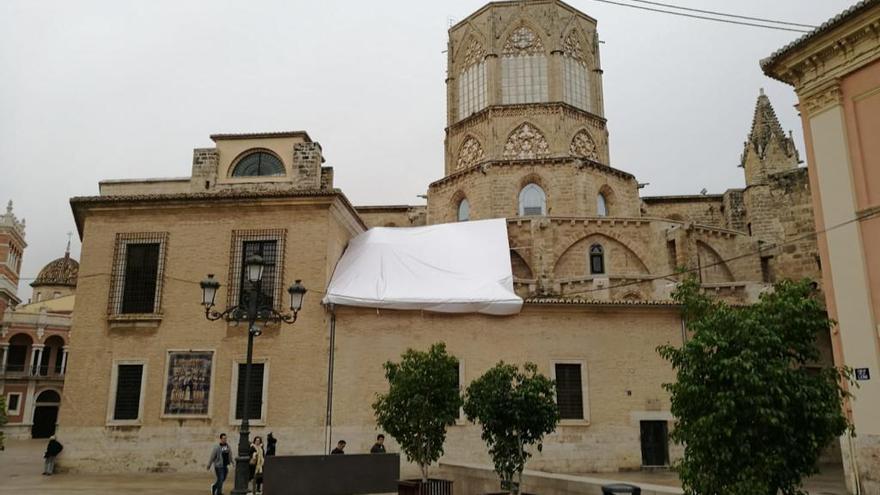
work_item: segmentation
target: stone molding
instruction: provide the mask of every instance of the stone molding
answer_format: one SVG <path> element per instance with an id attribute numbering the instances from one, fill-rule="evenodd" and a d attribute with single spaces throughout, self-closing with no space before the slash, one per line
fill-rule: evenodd
<path id="1" fill-rule="evenodd" d="M 825 86 L 807 96 L 801 97 L 800 109 L 808 116 L 813 116 L 833 106 L 842 105 L 843 101 L 843 95 L 839 80 L 835 79 Z"/>

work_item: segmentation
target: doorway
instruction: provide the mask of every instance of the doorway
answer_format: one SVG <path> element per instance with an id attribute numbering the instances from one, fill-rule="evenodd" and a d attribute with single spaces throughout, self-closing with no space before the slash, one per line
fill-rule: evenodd
<path id="1" fill-rule="evenodd" d="M 33 422 L 31 434 L 32 438 L 47 438 L 55 434 L 56 427 L 60 402 L 60 396 L 55 390 L 45 390 L 38 395 L 36 399 L 33 417 Z"/>
<path id="2" fill-rule="evenodd" d="M 642 461 L 642 466 L 646 467 L 667 466 L 669 458 L 668 451 L 668 423 L 665 421 L 640 421 L 640 430 Z"/>

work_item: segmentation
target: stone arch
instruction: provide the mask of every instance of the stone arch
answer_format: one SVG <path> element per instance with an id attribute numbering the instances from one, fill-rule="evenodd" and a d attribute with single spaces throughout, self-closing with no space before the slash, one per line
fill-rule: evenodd
<path id="1" fill-rule="evenodd" d="M 586 37 L 578 27 L 574 26 L 565 30 L 562 36 L 561 50 L 564 56 L 570 57 L 580 62 L 586 66 L 590 66 L 590 47 Z"/>
<path id="2" fill-rule="evenodd" d="M 469 32 L 462 38 L 455 56 L 455 63 L 459 74 L 463 72 L 471 66 L 483 61 L 487 53 L 484 37 L 473 28 L 469 28 Z"/>
<path id="3" fill-rule="evenodd" d="M 484 157 L 484 150 L 482 145 L 478 139 L 471 134 L 467 134 L 459 147 L 456 160 L 456 170 L 460 170 L 468 168 L 480 162 Z"/>
<path id="4" fill-rule="evenodd" d="M 666 219 L 679 222 L 683 222 L 684 220 L 683 216 L 681 214 L 677 213 L 674 213 L 667 215 Z"/>
<path id="5" fill-rule="evenodd" d="M 544 133 L 535 125 L 527 121 L 520 124 L 509 133 L 502 152 L 503 159 L 532 159 L 550 157 L 550 147 Z"/>
<path id="6" fill-rule="evenodd" d="M 535 55 L 539 54 L 546 55 L 546 48 L 539 29 L 526 19 L 520 18 L 512 22 L 504 32 L 500 39 L 504 40 L 500 51 L 502 56 L 520 56 Z"/>
<path id="7" fill-rule="evenodd" d="M 599 159 L 599 150 L 597 141 L 592 136 L 590 132 L 585 128 L 580 128 L 571 138 L 569 151 L 572 156 L 598 161 Z"/>
<path id="8" fill-rule="evenodd" d="M 35 393 L 35 403 L 60 403 L 61 399 L 61 394 L 59 390 L 50 387 L 41 390 L 37 393 Z"/>
<path id="9" fill-rule="evenodd" d="M 582 236 L 570 244 L 559 256 L 554 263 L 553 272 L 555 278 L 569 278 L 575 276 L 582 276 L 589 273 L 589 247 L 599 243 L 603 248 L 605 272 L 611 275 L 624 273 L 649 274 L 650 270 L 639 255 L 624 242 L 617 238 L 603 233 L 594 232 Z"/>
<path id="10" fill-rule="evenodd" d="M 462 203 L 467 202 L 468 220 L 470 219 L 470 213 L 472 210 L 472 205 L 464 191 L 459 189 L 451 196 L 450 205 L 453 221 L 462 221 L 461 214 Z"/>
<path id="11" fill-rule="evenodd" d="M 733 275 L 726 262 L 720 254 L 715 249 L 705 242 L 698 240 L 696 243 L 702 282 L 707 283 L 721 283 L 734 281 Z"/>
<path id="12" fill-rule="evenodd" d="M 616 205 L 616 195 L 613 189 L 606 183 L 599 187 L 595 198 L 597 209 L 597 216 L 612 216 L 616 213 L 614 209 Z M 603 202 L 605 206 L 605 214 L 601 215 L 599 210 L 600 202 Z"/>
<path id="13" fill-rule="evenodd" d="M 517 279 L 534 279 L 534 275 L 532 270 L 527 261 L 518 253 L 511 248 L 510 253 L 513 277 Z"/>
<path id="14" fill-rule="evenodd" d="M 639 301 L 643 299 L 643 297 L 639 291 L 635 290 L 627 290 L 620 299 L 627 301 Z"/>
<path id="15" fill-rule="evenodd" d="M 275 152 L 267 148 L 258 147 L 247 149 L 238 154 L 231 162 L 226 173 L 227 177 L 262 177 L 282 176 L 288 173 L 287 167 L 284 163 L 284 160 Z M 279 163 L 281 167 L 281 174 L 250 175 L 252 176 L 244 175 L 242 176 L 236 175 L 236 171 L 242 161 L 252 155 L 259 153 L 264 153 L 276 159 Z"/>

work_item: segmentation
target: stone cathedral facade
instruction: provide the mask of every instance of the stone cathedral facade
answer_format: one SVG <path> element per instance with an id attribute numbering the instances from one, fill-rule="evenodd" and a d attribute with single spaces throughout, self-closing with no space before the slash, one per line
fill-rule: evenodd
<path id="1" fill-rule="evenodd" d="M 115 180 L 100 182 L 100 195 L 70 200 L 83 245 L 76 303 L 75 339 L 71 343 L 59 433 L 66 445 L 64 462 L 70 469 L 127 471 L 167 469 L 201 471 L 215 434 L 234 431 L 241 417 L 240 372 L 246 336 L 243 326 L 207 321 L 199 307 L 198 281 L 213 272 L 223 284 L 217 300 L 236 305 L 244 253 L 256 246 L 273 254 L 268 264 L 278 307 L 284 287 L 296 278 L 312 289 L 295 326 L 267 326 L 256 343 L 255 435 L 272 431 L 279 440 L 279 454 L 315 454 L 344 437 L 351 452 L 366 452 L 377 434 L 370 404 L 386 386 L 381 363 L 442 340 L 459 360 L 462 388 L 497 362 L 535 362 L 542 372 L 557 379 L 563 421 L 529 463 L 530 468 L 569 473 L 606 471 L 668 465 L 679 452 L 665 440 L 672 418 L 662 384 L 675 378 L 655 347 L 685 338 L 683 322 L 669 296 L 681 269 L 691 270 L 707 290 L 739 304 L 754 301 L 775 279 L 819 276 L 808 184 L 791 137 L 782 131 L 768 98 L 760 94 L 741 158 L 746 187 L 721 193 L 641 198 L 637 178 L 612 161 L 602 95 L 602 73 L 595 19 L 558 0 L 492 2 L 449 29 L 448 106 L 444 164 L 436 164 L 439 178 L 428 186 L 427 206 L 353 206 L 334 184 L 334 168 L 324 164 L 322 147 L 304 132 L 213 135 L 215 147 L 195 150 L 191 176 L 178 179 Z M 349 239 L 374 226 L 406 227 L 501 217 L 507 219 L 515 290 L 526 300 L 520 315 L 499 317 L 322 306 L 319 300 Z M 489 463 L 478 429 L 463 419 L 450 429 L 443 463 Z M 177 390 L 179 376 L 198 376 L 198 395 Z M 331 316 L 335 322 L 333 374 L 328 374 Z"/>

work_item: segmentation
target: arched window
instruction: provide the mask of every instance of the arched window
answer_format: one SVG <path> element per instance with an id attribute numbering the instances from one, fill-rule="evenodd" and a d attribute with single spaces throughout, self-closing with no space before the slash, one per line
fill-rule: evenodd
<path id="1" fill-rule="evenodd" d="M 458 119 L 463 119 L 480 110 L 486 106 L 486 89 L 487 85 L 486 74 L 486 66 L 484 60 L 486 53 L 482 45 L 477 40 L 472 38 L 468 42 L 465 48 L 464 57 L 458 77 Z"/>
<path id="2" fill-rule="evenodd" d="M 460 222 L 469 220 L 470 208 L 468 200 L 465 198 L 458 203 L 457 220 Z"/>
<path id="3" fill-rule="evenodd" d="M 519 216 L 542 216 L 546 215 L 546 196 L 544 191 L 541 187 L 534 183 L 530 183 L 521 190 L 519 197 Z"/>
<path id="4" fill-rule="evenodd" d="M 547 60 L 541 38 L 532 30 L 524 25 L 511 32 L 503 47 L 501 61 L 502 85 L 502 104 L 508 104 L 542 102 L 548 101 Z"/>
<path id="5" fill-rule="evenodd" d="M 581 38 L 573 31 L 564 39 L 562 64 L 563 76 L 563 98 L 565 102 L 584 110 L 590 110 L 590 97 L 588 71 L 585 52 L 582 47 Z"/>
<path id="6" fill-rule="evenodd" d="M 270 176 L 281 176 L 285 174 L 285 170 L 281 161 L 273 154 L 263 151 L 257 151 L 246 155 L 238 161 L 233 170 L 232 176 L 237 177 Z"/>
<path id="7" fill-rule="evenodd" d="M 603 217 L 608 216 L 608 207 L 606 198 L 603 192 L 597 195 L 597 216 Z"/>
<path id="8" fill-rule="evenodd" d="M 590 274 L 605 274 L 604 257 L 604 248 L 599 244 L 595 244 L 590 247 L 589 257 L 590 263 Z"/>

